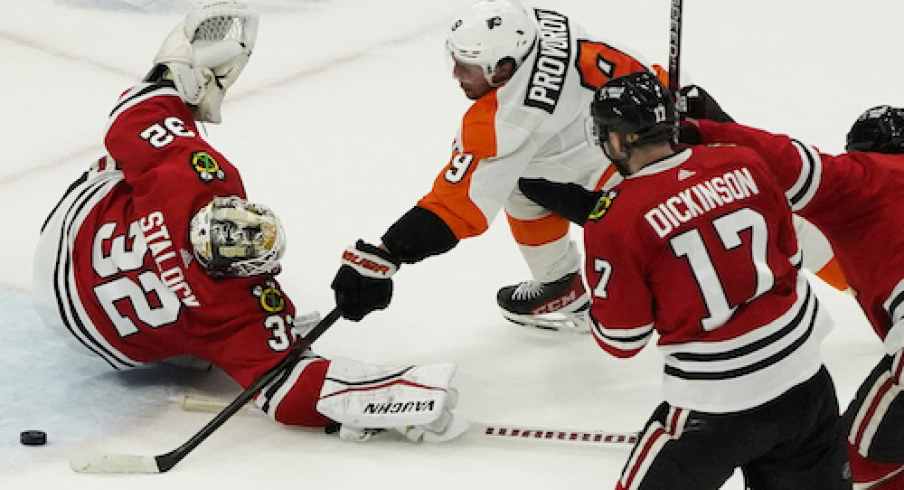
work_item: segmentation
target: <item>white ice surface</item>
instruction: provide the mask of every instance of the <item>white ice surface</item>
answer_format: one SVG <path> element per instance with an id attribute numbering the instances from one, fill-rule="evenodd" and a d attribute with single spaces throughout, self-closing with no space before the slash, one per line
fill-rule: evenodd
<path id="1" fill-rule="evenodd" d="M 103 450 L 152 455 L 170 451 L 196 432 L 212 416 L 181 412 L 169 397 L 203 392 L 229 399 L 239 390 L 219 373 L 188 375 L 164 368 L 116 374 L 68 349 L 43 328 L 28 302 L 32 255 L 41 222 L 67 185 L 100 153 L 105 119 L 119 93 L 144 75 L 161 40 L 191 2 L 187 0 L 0 0 L 0 209 L 5 210 L 0 253 L 0 366 L 0 486 L 15 489 L 304 488 L 613 488 L 628 448 L 491 440 L 475 435 L 444 445 L 415 445 L 393 437 L 357 446 L 311 430 L 281 427 L 261 417 L 238 414 L 168 474 L 153 476 L 89 476 L 72 473 L 67 461 L 84 450 Z M 261 28 L 255 56 L 225 102 L 223 126 L 207 126 L 208 138 L 242 169 L 251 198 L 269 203 L 283 218 L 291 240 L 282 283 L 302 310 L 332 308 L 331 280 L 343 247 L 360 237 L 373 241 L 424 193 L 447 158 L 451 140 L 467 102 L 449 75 L 441 44 L 450 18 L 472 0 L 260 0 Z M 527 271 L 501 217 L 484 236 L 461 243 L 453 252 L 399 272 L 393 306 L 357 324 L 339 320 L 317 343 L 318 352 L 382 364 L 458 362 L 459 414 L 474 420 L 554 427 L 627 431 L 639 428 L 659 400 L 660 356 L 652 347 L 630 361 L 610 358 L 588 338 L 525 331 L 505 322 L 494 307 L 496 288 L 527 278 Z M 904 105 L 900 0 L 757 1 L 694 0 L 686 2 L 682 68 L 683 77 L 707 88 L 737 120 L 794 135 L 833 153 L 841 150 L 848 126 L 864 108 L 883 103 Z M 667 64 L 668 0 L 560 0 L 545 3 L 577 17 L 587 28 L 659 64 Z M 844 405 L 882 350 L 852 298 L 821 286 L 823 298 L 838 323 L 823 349 Z M 28 428 L 48 431 L 50 443 L 42 447 L 20 447 L 17 434 Z M 735 477 L 724 488 L 742 488 Z"/>

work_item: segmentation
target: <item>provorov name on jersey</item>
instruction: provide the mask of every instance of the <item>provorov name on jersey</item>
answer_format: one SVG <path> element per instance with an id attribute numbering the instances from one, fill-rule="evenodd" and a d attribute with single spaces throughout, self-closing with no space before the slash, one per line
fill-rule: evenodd
<path id="1" fill-rule="evenodd" d="M 536 9 L 536 15 L 539 26 L 539 52 L 532 71 L 524 103 L 525 105 L 541 109 L 549 113 L 553 113 L 558 102 L 563 87 L 571 56 L 570 31 L 567 17 L 552 11 Z"/>

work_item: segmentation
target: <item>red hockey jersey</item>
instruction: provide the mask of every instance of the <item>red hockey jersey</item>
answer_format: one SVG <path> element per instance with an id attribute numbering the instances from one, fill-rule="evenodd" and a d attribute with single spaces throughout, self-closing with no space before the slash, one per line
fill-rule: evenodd
<path id="1" fill-rule="evenodd" d="M 195 212 L 216 196 L 246 195 L 238 170 L 202 138 L 189 109 L 173 88 L 143 83 L 124 93 L 111 115 L 105 139 L 108 156 L 103 158 L 64 196 L 65 209 L 56 209 L 51 217 L 63 216 L 62 234 L 53 256 L 43 259 L 56 262 L 53 285 L 63 323 L 82 344 L 118 369 L 186 354 L 208 361 L 222 369 L 243 386 L 249 385 L 283 358 L 292 344 L 295 307 L 273 276 L 215 279 L 209 276 L 193 257 L 188 225 Z M 331 422 L 314 410 L 328 361 L 320 360 L 303 372 L 268 388 L 273 393 L 280 390 L 279 402 L 267 407 L 271 416 L 284 423 L 325 426 Z"/>
<path id="2" fill-rule="evenodd" d="M 879 337 L 886 340 L 886 350 L 893 353 L 904 346 L 904 332 L 890 333 L 892 326 L 904 317 L 904 233 L 904 202 L 900 197 L 904 184 L 904 156 L 857 152 L 832 156 L 788 137 L 734 124 L 722 124 L 709 121 L 700 121 L 700 131 L 706 142 L 730 142 L 750 147 L 766 157 L 771 171 L 785 191 L 793 210 L 813 223 L 828 239 L 856 297 Z"/>
<path id="3" fill-rule="evenodd" d="M 656 333 L 665 359 L 664 398 L 674 406 L 715 413 L 733 412 L 759 406 L 814 375 L 821 365 L 818 342 L 829 326 L 804 276 L 798 273 L 800 254 L 788 204 L 762 159 L 749 149 L 728 147 L 700 147 L 685 150 L 649 165 L 616 186 L 603 197 L 585 227 L 586 275 L 593 292 L 593 335 L 601 347 L 616 356 L 627 357 L 638 353 Z"/>

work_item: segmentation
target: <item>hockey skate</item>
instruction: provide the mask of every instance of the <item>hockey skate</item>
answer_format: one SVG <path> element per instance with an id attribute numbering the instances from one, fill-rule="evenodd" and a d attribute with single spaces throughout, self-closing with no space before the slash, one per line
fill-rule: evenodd
<path id="1" fill-rule="evenodd" d="M 590 298 L 585 289 L 581 275 L 573 272 L 556 281 L 545 283 L 532 280 L 501 288 L 497 295 L 497 302 L 504 317 L 514 323 L 522 326 L 554 331 L 566 331 L 580 333 L 588 333 L 590 324 Z"/>

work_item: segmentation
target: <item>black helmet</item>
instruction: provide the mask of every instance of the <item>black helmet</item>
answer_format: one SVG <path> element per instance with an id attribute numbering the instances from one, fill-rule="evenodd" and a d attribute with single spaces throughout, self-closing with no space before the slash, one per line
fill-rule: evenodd
<path id="1" fill-rule="evenodd" d="M 904 110 L 884 105 L 871 108 L 860 115 L 851 128 L 847 135 L 846 151 L 856 151 L 886 153 L 904 153 Z"/>
<path id="2" fill-rule="evenodd" d="M 676 133 L 676 109 L 671 94 L 653 74 L 646 72 L 640 72 L 610 80 L 597 91 L 591 106 L 591 112 L 594 128 L 599 138 L 605 139 L 607 134 L 612 132 L 625 136 L 625 142 L 632 147 L 660 141 L 674 141 Z"/>

